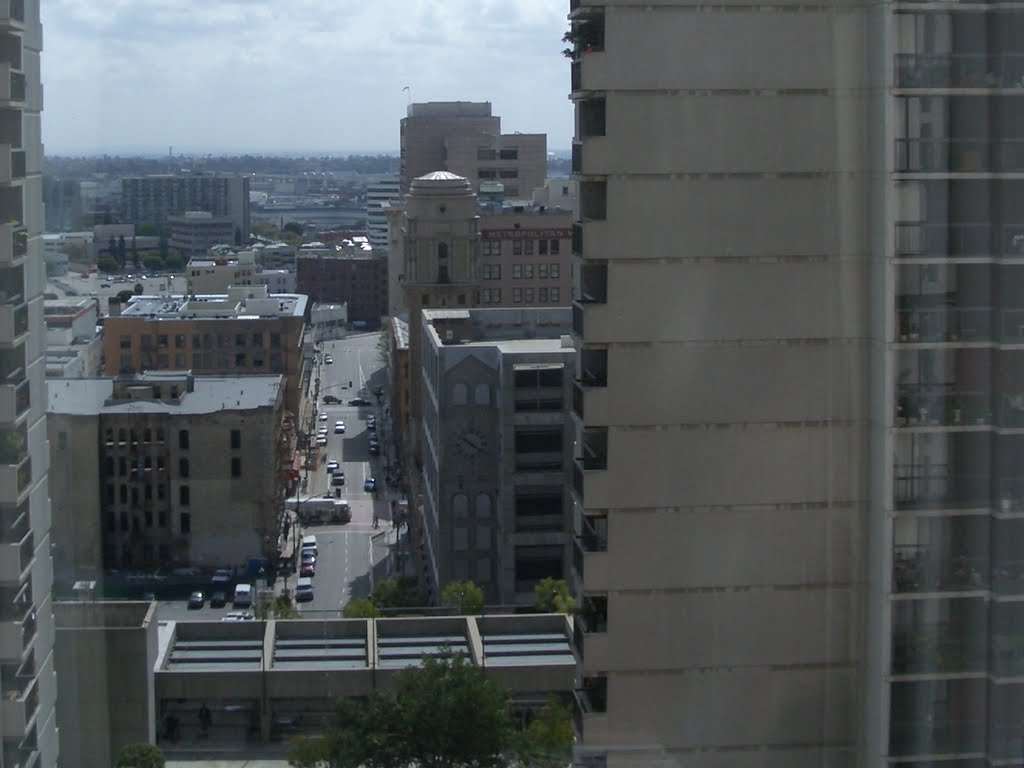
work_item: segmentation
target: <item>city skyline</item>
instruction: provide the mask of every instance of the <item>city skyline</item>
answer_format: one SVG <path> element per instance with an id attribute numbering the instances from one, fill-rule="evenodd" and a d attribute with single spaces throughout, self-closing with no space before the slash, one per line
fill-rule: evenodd
<path id="1" fill-rule="evenodd" d="M 155 154 L 252 153 L 398 153 L 398 125 L 410 101 L 491 101 L 509 131 L 548 133 L 550 149 L 568 149 L 573 131 L 568 78 L 561 38 L 567 26 L 564 6 L 540 0 L 525 0 L 513 6 L 496 2 L 393 0 L 372 4 L 318 0 L 299 0 L 284 7 L 263 0 L 172 3 L 167 0 L 121 0 L 99 7 L 81 0 L 53 0 L 42 5 L 46 49 L 41 72 L 47 99 L 42 138 L 49 154 Z"/>

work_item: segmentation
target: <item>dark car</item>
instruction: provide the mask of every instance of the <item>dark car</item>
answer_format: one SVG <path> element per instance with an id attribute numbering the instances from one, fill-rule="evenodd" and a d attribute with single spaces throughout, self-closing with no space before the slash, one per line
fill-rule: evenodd
<path id="1" fill-rule="evenodd" d="M 370 401 L 362 397 L 356 397 L 348 400 L 348 405 L 353 406 L 367 406 L 371 405 Z"/>
<path id="2" fill-rule="evenodd" d="M 211 608 L 220 608 L 225 607 L 227 601 L 225 592 L 221 591 L 211 593 L 209 604 Z"/>
<path id="3" fill-rule="evenodd" d="M 383 395 L 384 391 L 383 387 L 379 386 L 376 386 L 372 391 L 374 395 L 379 397 Z"/>
<path id="4" fill-rule="evenodd" d="M 316 565 L 314 560 L 312 561 L 302 561 L 299 572 L 301 577 L 311 577 L 315 576 Z"/>
<path id="5" fill-rule="evenodd" d="M 345 485 L 345 475 L 343 471 L 337 470 L 332 474 L 331 483 L 332 487 L 339 487 Z"/>
<path id="6" fill-rule="evenodd" d="M 190 594 L 188 601 L 188 609 L 201 609 L 205 603 L 205 594 L 201 591 L 195 591 Z"/>
<path id="7" fill-rule="evenodd" d="M 375 441 L 370 441 L 369 446 L 369 454 L 375 456 L 380 455 L 380 447 L 379 442 Z"/>
<path id="8" fill-rule="evenodd" d="M 326 404 L 341 404 L 341 399 L 333 395 L 325 395 L 322 401 Z"/>
<path id="9" fill-rule="evenodd" d="M 376 491 L 376 480 L 372 477 L 368 477 L 364 483 L 364 491 L 370 493 Z"/>

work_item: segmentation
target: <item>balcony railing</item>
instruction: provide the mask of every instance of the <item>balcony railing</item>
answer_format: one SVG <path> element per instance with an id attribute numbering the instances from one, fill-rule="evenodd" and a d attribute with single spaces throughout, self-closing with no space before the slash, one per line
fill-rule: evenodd
<path id="1" fill-rule="evenodd" d="M 1024 140 L 1009 140 L 995 141 L 988 139 L 931 139 L 910 138 L 896 140 L 895 172 L 954 172 L 958 173 L 981 172 L 1011 172 L 1024 170 Z"/>
<path id="2" fill-rule="evenodd" d="M 914 628 L 909 637 L 896 640 L 893 648 L 892 671 L 894 675 L 908 675 L 977 672 L 986 671 L 988 665 L 987 650 L 984 644 L 984 633 L 978 632 L 974 638 L 963 637 L 961 632 L 945 624 L 928 627 Z"/>
<path id="3" fill-rule="evenodd" d="M 913 722 L 895 721 L 890 724 L 890 754 L 894 756 L 929 755 L 947 755 L 985 752 L 985 722 L 980 720 L 929 719 Z"/>
<path id="4" fill-rule="evenodd" d="M 987 425 L 992 423 L 992 398 L 989 392 L 951 389 L 943 385 L 930 386 L 902 386 L 897 394 L 896 427 L 945 426 L 968 426 Z"/>
<path id="5" fill-rule="evenodd" d="M 992 338 L 992 307 L 964 307 L 943 306 L 896 310 L 897 341 L 907 343 L 984 340 Z M 1020 313 L 1020 320 L 1024 324 L 1024 312 Z"/>
<path id="6" fill-rule="evenodd" d="M 572 225 L 571 238 L 571 249 L 574 255 L 583 256 L 583 225 L 579 222 L 574 222 Z"/>
<path id="7" fill-rule="evenodd" d="M 975 474 L 954 474 L 937 465 L 897 465 L 895 476 L 895 505 L 897 509 L 958 509 L 978 507 L 992 507 L 992 479 L 989 475 Z"/>
<path id="8" fill-rule="evenodd" d="M 984 54 L 909 54 L 895 54 L 894 69 L 894 84 L 896 88 L 919 89 L 977 89 L 1024 88 L 1024 54 L 1010 53 L 992 55 Z"/>
<path id="9" fill-rule="evenodd" d="M 961 555 L 949 556 L 924 548 L 910 548 L 900 547 L 894 552 L 893 571 L 893 591 L 899 593 L 976 591 L 988 589 L 990 560 L 986 557 Z"/>
<path id="10" fill-rule="evenodd" d="M 998 255 L 1024 255 L 1024 224 L 1010 224 L 1000 230 L 987 223 L 964 222 L 932 223 L 917 220 L 916 222 L 896 222 L 896 239 L 895 254 L 897 258 L 932 258 L 945 256 L 958 257 L 990 257 Z"/>

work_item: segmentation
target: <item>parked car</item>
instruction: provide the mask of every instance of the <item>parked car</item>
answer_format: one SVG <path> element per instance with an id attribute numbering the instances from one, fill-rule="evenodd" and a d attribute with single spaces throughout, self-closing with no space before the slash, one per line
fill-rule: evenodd
<path id="1" fill-rule="evenodd" d="M 316 563 L 314 559 L 310 561 L 303 561 L 300 566 L 300 572 L 299 570 L 300 577 L 311 577 L 315 576 Z"/>
<path id="2" fill-rule="evenodd" d="M 332 474 L 340 468 L 339 462 L 335 460 L 331 460 L 327 462 L 326 467 L 328 474 Z"/>
<path id="3" fill-rule="evenodd" d="M 370 441 L 369 446 L 369 451 L 370 455 L 380 455 L 380 446 L 378 441 Z"/>
<path id="4" fill-rule="evenodd" d="M 371 405 L 370 401 L 362 397 L 356 397 L 348 400 L 348 405 L 353 406 L 367 406 Z"/>
<path id="5" fill-rule="evenodd" d="M 212 593 L 209 600 L 209 604 L 211 608 L 224 608 L 227 602 L 226 593 L 223 591 L 217 591 Z"/>
<path id="6" fill-rule="evenodd" d="M 364 491 L 369 493 L 376 492 L 376 481 L 374 477 L 368 477 L 364 483 Z"/>
<path id="7" fill-rule="evenodd" d="M 332 487 L 339 487 L 345 485 L 345 475 L 343 471 L 337 469 L 332 475 L 331 483 Z"/>
<path id="8" fill-rule="evenodd" d="M 300 577 L 296 582 L 295 598 L 297 602 L 305 602 L 313 600 L 313 585 L 311 577 Z"/>
<path id="9" fill-rule="evenodd" d="M 318 436 L 316 439 L 316 443 L 318 447 L 326 447 L 328 443 L 328 438 L 324 435 L 325 436 Z"/>
<path id="10" fill-rule="evenodd" d="M 341 404 L 341 399 L 333 395 L 326 395 L 323 399 L 323 404 Z"/>
<path id="11" fill-rule="evenodd" d="M 343 420 L 339 420 L 335 422 L 334 428 L 334 432 L 337 434 L 345 433 L 345 424 Z"/>
<path id="12" fill-rule="evenodd" d="M 222 622 L 245 621 L 249 621 L 254 620 L 254 616 L 252 613 L 245 611 L 231 611 L 224 615 L 221 620 Z"/>
<path id="13" fill-rule="evenodd" d="M 319 414 L 318 419 L 320 421 L 327 421 L 329 417 L 328 418 L 328 414 L 324 411 Z"/>
<path id="14" fill-rule="evenodd" d="M 195 591 L 190 594 L 188 601 L 188 609 L 202 609 L 205 603 L 205 594 L 201 591 Z"/>
<path id="15" fill-rule="evenodd" d="M 332 356 L 330 355 L 326 355 L 324 359 L 325 364 L 333 364 L 334 360 Z"/>
<path id="16" fill-rule="evenodd" d="M 250 584 L 244 583 L 236 585 L 233 600 L 233 606 L 236 608 L 246 608 L 251 607 L 252 603 L 253 589 Z"/>

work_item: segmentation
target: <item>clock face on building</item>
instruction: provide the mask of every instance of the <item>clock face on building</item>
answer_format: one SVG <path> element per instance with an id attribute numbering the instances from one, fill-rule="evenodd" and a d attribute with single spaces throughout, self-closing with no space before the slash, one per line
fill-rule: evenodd
<path id="1" fill-rule="evenodd" d="M 476 459 L 487 450 L 487 445 L 486 436 L 479 431 L 471 427 L 467 427 L 459 430 L 456 434 L 453 448 L 456 454 L 466 459 Z"/>

